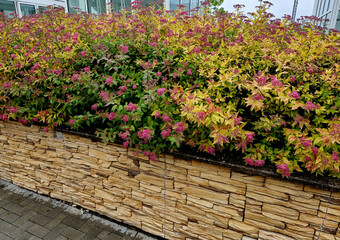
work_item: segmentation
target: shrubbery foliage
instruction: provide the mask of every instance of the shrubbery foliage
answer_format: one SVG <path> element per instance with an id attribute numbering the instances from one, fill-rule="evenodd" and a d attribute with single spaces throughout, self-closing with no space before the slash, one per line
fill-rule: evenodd
<path id="1" fill-rule="evenodd" d="M 126 147 L 155 161 L 159 153 L 176 149 L 184 143 L 211 154 L 226 149 L 243 151 L 246 164 L 257 166 L 272 162 L 283 176 L 303 169 L 320 174 L 325 173 L 339 178 L 340 106 L 339 88 L 340 60 L 339 46 L 335 34 L 328 34 L 308 23 L 304 24 L 291 23 L 289 18 L 275 19 L 267 11 L 269 3 L 260 4 L 256 12 L 244 16 L 238 8 L 234 13 L 209 13 L 207 8 L 196 14 L 180 10 L 172 13 L 140 7 L 136 1 L 131 12 L 105 14 L 98 16 L 83 13 L 74 15 L 64 13 L 63 9 L 50 9 L 41 14 L 20 18 L 0 17 L 0 116 L 2 120 L 15 119 L 25 124 L 40 123 L 46 124 L 45 130 L 61 125 L 94 130 L 105 141 L 114 141 L 118 136 Z"/>

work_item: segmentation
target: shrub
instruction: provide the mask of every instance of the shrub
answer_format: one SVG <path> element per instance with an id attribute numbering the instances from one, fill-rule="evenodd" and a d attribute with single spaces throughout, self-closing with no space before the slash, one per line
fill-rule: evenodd
<path id="1" fill-rule="evenodd" d="M 95 131 L 106 142 L 120 139 L 124 146 L 155 160 L 160 152 L 175 150 L 185 144 L 211 154 L 225 149 L 242 151 L 246 164 L 258 167 L 271 162 L 284 177 L 295 171 L 307 171 L 339 177 L 340 107 L 339 89 L 340 57 L 336 34 L 325 34 L 323 30 L 308 23 L 300 24 L 292 23 L 289 18 L 275 19 L 267 11 L 269 3 L 261 4 L 255 12 L 245 16 L 238 8 L 234 13 L 208 13 L 208 8 L 190 15 L 185 11 L 169 12 L 139 7 L 138 2 L 133 5 L 133 12 L 103 14 L 99 16 L 85 14 L 67 14 L 61 9 L 50 9 L 41 14 L 20 18 L 0 17 L 0 59 L 0 115 L 2 120 L 14 119 L 27 125 L 38 122 L 49 127 L 66 126 L 77 129 L 82 128 Z"/>

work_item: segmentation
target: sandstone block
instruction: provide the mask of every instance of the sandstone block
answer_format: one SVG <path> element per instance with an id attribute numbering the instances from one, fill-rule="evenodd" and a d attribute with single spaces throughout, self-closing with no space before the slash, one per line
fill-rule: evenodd
<path id="1" fill-rule="evenodd" d="M 142 202 L 137 200 L 135 200 L 131 198 L 126 197 L 124 198 L 122 203 L 126 205 L 130 206 L 137 209 L 142 209 Z"/>
<path id="2" fill-rule="evenodd" d="M 266 231 L 264 230 L 259 230 L 259 240 L 275 240 L 273 239 L 278 240 L 293 240 L 295 239 L 278 233 Z"/>
<path id="3" fill-rule="evenodd" d="M 307 227 L 309 224 L 305 222 L 288 218 L 271 213 L 267 212 L 262 212 L 263 215 L 269 218 L 273 219 L 286 223 L 303 227 Z M 245 210 L 248 211 L 248 210 L 249 209 Z"/>
<path id="4" fill-rule="evenodd" d="M 188 182 L 197 184 L 201 186 L 209 186 L 209 180 L 199 177 L 198 177 L 191 175 L 187 175 L 187 180 Z"/>
<path id="5" fill-rule="evenodd" d="M 330 229 L 334 229 L 333 230 L 335 233 L 337 229 L 339 224 L 338 222 L 334 222 L 332 221 L 326 220 L 320 217 L 311 215 L 309 214 L 301 213 L 299 219 L 302 221 L 308 222 L 308 223 L 319 226 L 324 225 L 322 226 L 326 227 Z"/>
<path id="6" fill-rule="evenodd" d="M 186 181 L 187 180 L 187 176 L 190 176 L 186 174 L 182 174 L 175 171 L 169 170 L 167 170 L 167 176 L 173 178 L 175 180 L 179 179 L 180 180 Z"/>
<path id="7" fill-rule="evenodd" d="M 56 176 L 53 173 L 51 176 L 51 172 L 46 173 L 46 172 L 40 170 L 36 170 L 35 173 L 36 177 L 39 179 L 50 181 L 55 179 Z"/>
<path id="8" fill-rule="evenodd" d="M 293 209 L 290 209 L 290 208 L 272 204 L 264 203 L 262 207 L 263 212 L 267 212 L 282 216 L 292 219 L 298 219 L 299 215 L 299 212 Z"/>
<path id="9" fill-rule="evenodd" d="M 229 200 L 229 204 L 234 206 L 237 207 L 241 208 L 245 208 L 245 199 L 246 199 L 244 195 L 232 193 L 231 192 Z"/>
<path id="10" fill-rule="evenodd" d="M 124 197 L 120 194 L 115 193 L 104 190 L 103 189 L 95 188 L 95 197 L 103 198 L 104 199 L 114 202 L 120 202 L 123 198 Z"/>
<path id="11" fill-rule="evenodd" d="M 326 233 L 318 231 L 316 231 L 315 234 L 315 238 L 321 240 L 338 240 L 335 238 L 337 237 L 331 234 Z"/>
<path id="12" fill-rule="evenodd" d="M 149 175 L 141 173 L 135 177 L 135 179 L 140 181 L 143 182 L 154 185 L 161 187 L 163 187 L 165 182 L 167 188 L 173 188 L 174 186 L 174 182 L 171 180 L 167 180 L 164 182 L 163 176 L 159 176 Z"/>
<path id="13" fill-rule="evenodd" d="M 340 205 L 336 205 L 322 202 L 320 205 L 319 209 L 320 211 L 326 213 L 327 211 L 327 214 L 332 214 L 340 217 Z"/>
<path id="14" fill-rule="evenodd" d="M 201 175 L 201 171 L 193 170 L 186 170 L 188 171 L 188 175 L 196 176 L 200 176 Z M 219 176 L 221 176 L 220 174 Z"/>
<path id="15" fill-rule="evenodd" d="M 308 192 L 306 192 L 299 190 L 295 190 L 288 188 L 284 186 L 274 185 L 275 184 L 266 183 L 265 186 L 270 189 L 273 190 L 288 194 L 305 198 L 309 199 L 313 198 L 313 194 Z"/>
<path id="16" fill-rule="evenodd" d="M 248 211 L 256 213 L 262 214 L 262 206 L 260 205 L 254 205 L 247 203 L 246 204 L 245 210 Z"/>
<path id="17" fill-rule="evenodd" d="M 201 199 L 198 197 L 193 196 L 189 195 L 187 195 L 187 204 L 189 205 L 200 206 L 198 207 L 212 208 L 214 204 L 209 201 L 202 199 Z"/>
<path id="18" fill-rule="evenodd" d="M 283 229 L 285 228 L 285 223 L 283 221 L 279 221 L 265 216 L 261 214 L 256 213 L 249 211 L 245 211 L 245 219 L 249 219 L 265 223 L 269 225 L 271 225 L 278 228 Z"/>
<path id="19" fill-rule="evenodd" d="M 309 239 L 313 238 L 315 230 L 313 228 L 309 227 L 303 227 L 295 225 L 289 224 L 287 224 L 286 229 L 296 233 L 297 236 L 303 236 L 311 238 Z"/>
<path id="20" fill-rule="evenodd" d="M 214 205 L 213 208 L 213 210 L 207 210 L 207 212 L 213 212 L 219 215 L 225 216 L 229 218 L 232 218 L 239 221 L 242 221 L 243 217 L 243 209 L 234 207 L 232 206 L 224 206 Z"/>
<path id="21" fill-rule="evenodd" d="M 330 192 L 325 190 L 315 188 L 311 186 L 305 185 L 303 190 L 308 193 L 319 195 L 327 196 L 328 197 L 330 196 Z"/>
<path id="22" fill-rule="evenodd" d="M 146 223 L 144 222 L 142 222 L 141 229 L 145 231 L 155 235 L 162 236 L 163 230 L 162 232 L 163 227 L 162 226 L 158 227 L 155 227 L 155 225 Z"/>
<path id="23" fill-rule="evenodd" d="M 247 224 L 243 222 L 238 221 L 231 219 L 229 221 L 229 227 L 232 231 L 233 230 L 240 232 L 245 233 L 248 235 L 257 237 L 259 229 L 251 225 Z"/>
<path id="24" fill-rule="evenodd" d="M 214 173 L 214 174 L 220 171 L 222 172 L 223 171 L 230 172 L 230 169 L 229 169 L 225 167 L 215 165 L 202 162 L 198 161 L 192 161 L 192 166 L 197 167 L 199 169 L 205 170 L 203 171 L 205 172 Z"/>
<path id="25" fill-rule="evenodd" d="M 311 206 L 319 206 L 320 202 L 320 200 L 319 199 L 311 198 L 305 198 L 292 195 L 290 195 L 290 199 L 295 202 L 304 203 L 306 207 Z"/>
<path id="26" fill-rule="evenodd" d="M 231 179 L 248 184 L 260 186 L 263 186 L 264 182 L 264 177 L 258 176 L 252 176 L 247 174 L 241 173 L 234 171 L 232 171 L 232 174 Z"/>
<path id="27" fill-rule="evenodd" d="M 242 236 L 244 236 L 240 233 L 239 232 L 228 229 L 226 229 L 223 233 L 223 240 L 230 240 L 228 239 L 234 240 L 238 240 L 242 239 Z"/>
<path id="28" fill-rule="evenodd" d="M 217 193 L 208 189 L 195 187 L 188 187 L 183 189 L 183 192 L 193 196 L 197 197 L 214 202 L 218 202 L 224 204 L 228 204 L 229 194 L 221 193 Z"/>
<path id="29" fill-rule="evenodd" d="M 278 191 L 273 190 L 268 188 L 264 186 L 265 187 L 261 187 L 254 185 L 251 185 L 247 186 L 247 191 L 252 192 L 263 195 L 288 201 L 288 194 Z"/>
<path id="30" fill-rule="evenodd" d="M 226 184 L 218 182 L 212 181 L 209 180 L 209 185 L 214 188 L 218 190 L 224 191 L 227 192 L 241 194 L 245 194 L 246 189 L 245 188 L 235 186 L 230 184 Z"/>
<path id="31" fill-rule="evenodd" d="M 90 157 L 94 157 L 98 159 L 105 160 L 106 160 L 106 156 L 107 154 L 105 152 L 99 151 L 93 148 L 90 148 L 89 151 L 89 155 Z"/>

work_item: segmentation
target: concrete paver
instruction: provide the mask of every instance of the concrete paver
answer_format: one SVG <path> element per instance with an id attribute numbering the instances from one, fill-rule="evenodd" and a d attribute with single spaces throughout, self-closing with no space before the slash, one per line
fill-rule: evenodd
<path id="1" fill-rule="evenodd" d="M 127 226 L 92 213 L 87 212 L 69 205 L 61 201 L 37 194 L 31 191 L 23 189 L 10 183 L 0 179 L 0 240 L 95 240 L 153 240 L 162 239 L 144 233 L 140 230 Z"/>

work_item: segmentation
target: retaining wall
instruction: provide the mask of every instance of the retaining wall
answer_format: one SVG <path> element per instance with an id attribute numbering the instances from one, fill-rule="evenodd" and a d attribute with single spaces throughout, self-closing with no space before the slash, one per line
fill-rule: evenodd
<path id="1" fill-rule="evenodd" d="M 325 239 L 340 240 L 340 192 L 332 192 L 277 179 L 241 173 L 228 168 L 195 161 L 184 160 L 167 155 L 152 163 L 147 159 L 135 156 L 120 145 L 105 145 L 87 138 L 65 133 L 43 132 L 39 126 L 26 127 L 15 122 L 0 122 L 0 177 L 17 185 L 55 198 L 71 202 L 162 237 L 169 239 L 205 239 L 209 240 L 241 239 L 245 236 L 262 239 Z"/>

